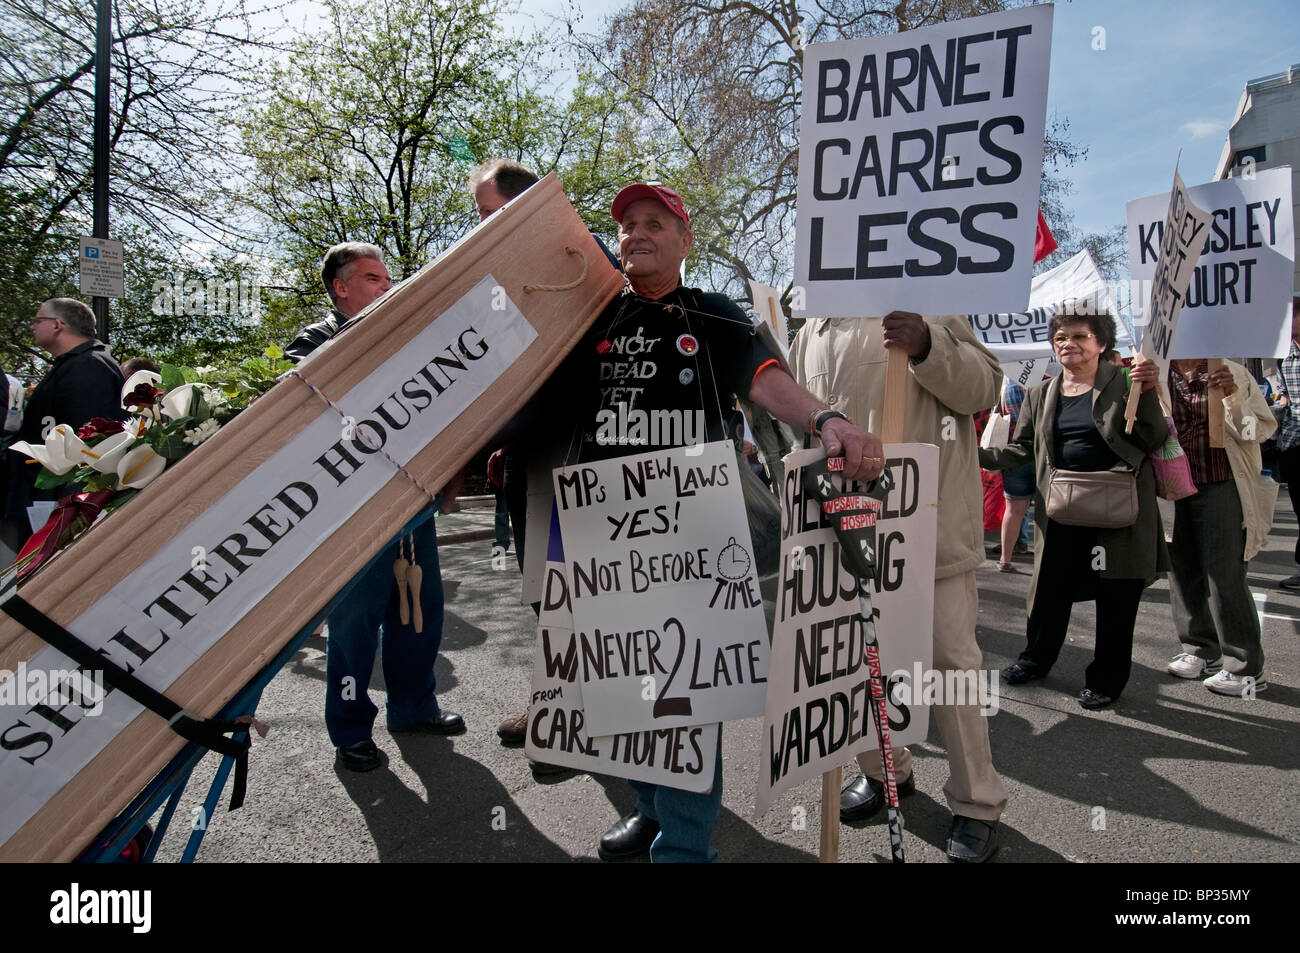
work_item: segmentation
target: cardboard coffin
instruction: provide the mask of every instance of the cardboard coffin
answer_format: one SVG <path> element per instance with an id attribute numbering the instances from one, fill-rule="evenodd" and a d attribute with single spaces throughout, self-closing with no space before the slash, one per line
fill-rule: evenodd
<path id="1" fill-rule="evenodd" d="M 275 655 L 390 538 L 465 464 L 544 381 L 624 282 L 566 200 L 554 175 L 545 178 L 367 311 L 363 317 L 303 363 L 231 423 L 37 573 L 20 591 L 35 607 L 199 716 L 212 716 Z M 47 705 L 30 696 L 0 706 L 0 861 L 69 860 L 136 794 L 184 745 L 164 721 L 113 691 L 96 714 L 84 704 Z M 9 618 L 0 614 L 0 669 L 44 672 L 75 668 L 70 662 Z"/>

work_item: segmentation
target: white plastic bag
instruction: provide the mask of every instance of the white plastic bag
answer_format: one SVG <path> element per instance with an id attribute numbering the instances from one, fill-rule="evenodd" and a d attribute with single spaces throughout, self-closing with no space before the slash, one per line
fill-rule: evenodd
<path id="1" fill-rule="evenodd" d="M 992 450 L 1005 448 L 1008 444 L 1010 437 L 1010 419 L 1009 415 L 994 411 L 991 415 L 981 437 L 980 446 L 984 449 Z"/>

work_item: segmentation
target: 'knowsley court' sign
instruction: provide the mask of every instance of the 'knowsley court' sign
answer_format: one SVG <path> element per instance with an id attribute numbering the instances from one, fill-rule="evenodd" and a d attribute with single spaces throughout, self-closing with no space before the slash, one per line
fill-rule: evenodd
<path id="1" fill-rule="evenodd" d="M 1295 248 L 1291 169 L 1279 168 L 1256 173 L 1251 178 L 1237 177 L 1185 188 L 1188 200 L 1211 214 L 1204 235 L 1197 236 L 1199 256 L 1191 263 L 1176 332 L 1167 351 L 1172 359 L 1226 356 L 1285 357 L 1289 348 Z M 1129 256 L 1132 278 L 1145 284 L 1154 280 L 1166 235 L 1166 215 L 1171 203 L 1169 192 L 1131 201 L 1127 205 Z M 1145 297 L 1134 297 L 1135 325 L 1146 326 L 1148 301 Z"/>
<path id="2" fill-rule="evenodd" d="M 1021 311 L 1026 305 L 1033 263 L 1044 134 L 1052 19 L 1051 5 L 1040 5 L 888 36 L 810 45 L 805 51 L 797 199 L 796 282 L 806 288 L 806 316 L 870 317 L 901 309 L 929 314 Z M 941 277 L 942 281 L 896 280 Z"/>

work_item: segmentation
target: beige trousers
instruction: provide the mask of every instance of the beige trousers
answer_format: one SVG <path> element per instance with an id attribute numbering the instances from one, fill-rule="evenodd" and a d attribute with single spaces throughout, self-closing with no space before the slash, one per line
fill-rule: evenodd
<path id="1" fill-rule="evenodd" d="M 932 706 L 931 714 L 948 755 L 950 776 L 943 790 L 952 814 L 988 821 L 997 820 L 1005 808 L 1007 796 L 1003 783 L 993 767 L 988 728 L 988 717 L 981 715 L 979 706 L 972 704 L 959 706 L 946 704 Z M 939 672 L 950 670 L 979 670 L 983 657 L 975 638 L 978 601 L 974 569 L 936 581 L 933 611 L 933 668 Z M 860 767 L 871 778 L 882 780 L 883 772 L 878 748 L 857 755 Z M 901 780 L 912 775 L 912 759 L 909 751 L 905 747 L 894 749 L 895 777 Z"/>

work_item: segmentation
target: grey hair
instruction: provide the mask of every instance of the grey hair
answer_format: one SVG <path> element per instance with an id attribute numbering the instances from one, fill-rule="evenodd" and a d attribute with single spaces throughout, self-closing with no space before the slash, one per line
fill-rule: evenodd
<path id="1" fill-rule="evenodd" d="M 331 303 L 336 303 L 336 297 L 332 282 L 346 266 L 359 259 L 373 259 L 383 262 L 383 252 L 376 245 L 359 242 L 345 242 L 332 247 L 326 252 L 322 262 L 321 278 Z"/>
<path id="2" fill-rule="evenodd" d="M 69 298 L 53 298 L 44 302 L 43 306 L 74 333 L 84 338 L 95 338 L 97 330 L 95 317 L 91 308 L 80 300 Z"/>

